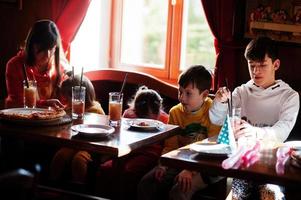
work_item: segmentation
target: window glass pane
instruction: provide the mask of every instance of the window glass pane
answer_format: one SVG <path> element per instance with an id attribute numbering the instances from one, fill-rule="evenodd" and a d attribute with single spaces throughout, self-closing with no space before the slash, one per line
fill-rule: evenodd
<path id="1" fill-rule="evenodd" d="M 86 71 L 96 70 L 100 68 L 108 67 L 109 49 L 109 37 L 110 23 L 109 25 L 110 9 L 111 5 L 110 0 L 91 0 L 87 13 L 71 45 L 70 52 L 70 64 L 74 66 L 76 73 L 80 73 L 81 67 L 84 67 L 85 72 Z"/>
<path id="2" fill-rule="evenodd" d="M 181 54 L 181 62 L 180 71 L 192 65 L 201 64 L 211 69 L 214 69 L 215 61 L 214 39 L 207 22 L 205 16 L 202 5 L 200 0 L 190 0 L 185 2 L 184 7 L 183 20 Z"/>
<path id="3" fill-rule="evenodd" d="M 122 29 L 121 46 L 121 63 L 147 66 L 161 68 L 164 66 L 165 60 L 166 33 L 167 29 L 168 7 L 168 0 L 124 0 L 123 3 Z"/>

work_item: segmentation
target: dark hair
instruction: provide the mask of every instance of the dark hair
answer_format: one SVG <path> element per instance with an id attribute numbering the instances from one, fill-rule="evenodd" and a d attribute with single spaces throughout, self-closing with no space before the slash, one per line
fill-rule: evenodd
<path id="1" fill-rule="evenodd" d="M 150 114 L 152 114 L 159 115 L 160 111 L 160 110 L 162 107 L 162 103 L 163 101 L 161 97 L 155 90 L 151 89 L 149 89 L 145 86 L 141 86 L 136 93 L 134 98 L 132 102 L 129 103 L 129 106 L 134 109 L 137 116 L 137 117 L 142 118 L 148 118 Z"/>
<path id="2" fill-rule="evenodd" d="M 277 46 L 275 41 L 268 37 L 264 36 L 261 36 L 257 38 L 252 40 L 246 47 L 244 55 L 247 60 L 259 61 L 263 61 L 265 57 L 266 53 L 274 62 L 278 57 Z"/>
<path id="3" fill-rule="evenodd" d="M 76 75 L 75 74 L 74 79 L 70 76 L 70 77 L 62 82 L 61 89 L 61 95 L 65 96 L 66 97 L 71 101 L 72 93 L 72 87 L 75 86 L 79 86 L 80 84 L 80 75 Z M 93 101 L 95 101 L 96 97 L 94 87 L 92 83 L 87 77 L 83 75 L 82 82 L 82 86 L 86 88 L 85 103 L 85 107 L 90 107 L 93 105 Z"/>
<path id="4" fill-rule="evenodd" d="M 210 90 L 212 81 L 212 77 L 210 71 L 207 70 L 204 66 L 200 65 L 196 65 L 189 67 L 187 70 L 183 71 L 179 77 L 178 83 L 181 87 L 186 88 L 190 83 L 195 87 L 197 87 L 200 93 L 204 91 L 205 90 Z"/>
<path id="5" fill-rule="evenodd" d="M 25 43 L 25 63 L 31 66 L 35 63 L 35 59 L 34 44 L 38 48 L 38 52 L 46 51 L 51 49 L 55 46 L 56 46 L 55 53 L 55 67 L 57 74 L 56 83 L 55 81 L 55 86 L 59 86 L 59 85 L 61 81 L 60 58 L 62 52 L 60 52 L 62 48 L 61 41 L 61 39 L 59 31 L 55 23 L 50 20 L 40 20 L 36 22 L 35 22 L 28 34 Z"/>

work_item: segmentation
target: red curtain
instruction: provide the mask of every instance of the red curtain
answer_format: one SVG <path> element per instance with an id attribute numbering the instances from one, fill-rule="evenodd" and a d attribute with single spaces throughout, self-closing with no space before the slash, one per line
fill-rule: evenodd
<path id="1" fill-rule="evenodd" d="M 56 23 L 60 31 L 61 36 L 64 50 L 67 52 L 69 48 L 70 44 L 74 38 L 85 16 L 90 3 L 90 0 L 52 0 L 52 17 Z"/>
<path id="2" fill-rule="evenodd" d="M 217 57 L 216 58 L 216 62 L 214 74 L 214 90 L 218 89 L 218 87 L 225 86 L 225 80 L 228 80 L 229 87 L 232 91 L 236 80 L 235 73 L 235 52 L 237 48 L 234 42 L 233 30 L 234 26 L 235 0 L 201 0 L 208 23 L 211 30 L 215 38 L 214 43 Z"/>

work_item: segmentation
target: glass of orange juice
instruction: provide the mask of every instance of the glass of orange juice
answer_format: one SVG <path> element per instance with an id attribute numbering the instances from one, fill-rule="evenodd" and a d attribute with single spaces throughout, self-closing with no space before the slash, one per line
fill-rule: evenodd
<path id="1" fill-rule="evenodd" d="M 120 126 L 121 122 L 122 109 L 123 99 L 123 94 L 119 92 L 110 92 L 109 95 L 109 121 L 111 126 Z"/>
<path id="2" fill-rule="evenodd" d="M 82 86 L 83 87 L 78 86 L 74 86 L 73 88 L 72 86 L 72 118 L 74 119 L 83 118 L 85 110 L 85 100 L 86 88 Z"/>
<path id="3" fill-rule="evenodd" d="M 24 87 L 24 107 L 27 108 L 34 108 L 36 107 L 37 95 L 37 84 L 35 80 L 32 80 L 28 81 L 28 86 L 25 80 L 23 83 Z"/>

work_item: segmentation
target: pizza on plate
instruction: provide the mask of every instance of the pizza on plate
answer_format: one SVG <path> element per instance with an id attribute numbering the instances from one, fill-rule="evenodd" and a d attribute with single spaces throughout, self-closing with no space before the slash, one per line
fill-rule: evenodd
<path id="1" fill-rule="evenodd" d="M 13 120 L 47 120 L 56 119 L 64 116 L 67 113 L 63 110 L 48 109 L 36 108 L 33 109 L 29 108 L 14 108 L 10 109 L 0 110 L 0 118 L 4 119 Z"/>

